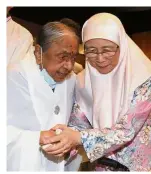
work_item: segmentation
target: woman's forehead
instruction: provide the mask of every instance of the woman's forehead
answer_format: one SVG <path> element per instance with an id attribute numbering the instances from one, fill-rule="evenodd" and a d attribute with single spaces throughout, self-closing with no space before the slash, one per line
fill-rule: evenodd
<path id="1" fill-rule="evenodd" d="M 85 48 L 90 47 L 113 47 L 117 46 L 117 44 L 111 41 L 105 39 L 97 38 L 96 39 L 92 39 L 87 41 L 85 44 Z"/>

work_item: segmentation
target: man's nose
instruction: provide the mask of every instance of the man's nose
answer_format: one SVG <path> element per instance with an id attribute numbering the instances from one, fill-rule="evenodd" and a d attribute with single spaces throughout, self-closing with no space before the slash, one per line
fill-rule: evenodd
<path id="1" fill-rule="evenodd" d="M 68 60 L 67 62 L 66 60 L 64 67 L 69 71 L 73 70 L 73 68 L 74 62 L 72 60 Z"/>

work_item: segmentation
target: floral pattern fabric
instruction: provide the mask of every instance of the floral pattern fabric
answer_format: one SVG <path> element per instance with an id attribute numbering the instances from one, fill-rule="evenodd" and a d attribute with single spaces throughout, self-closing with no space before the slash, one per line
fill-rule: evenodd
<path id="1" fill-rule="evenodd" d="M 128 167 L 132 171 L 151 171 L 151 77 L 136 89 L 132 98 L 130 107 L 128 111 L 125 115 L 119 117 L 115 125 L 110 129 L 101 129 L 103 130 L 96 129 L 92 129 L 92 127 L 88 126 L 88 122 L 85 118 L 85 115 L 80 111 L 80 107 L 76 104 L 72 115 L 72 125 L 76 127 L 79 131 L 81 127 L 82 128 L 80 132 L 81 136 L 82 143 L 87 155 L 91 162 L 95 161 L 99 158 L 106 156 L 115 160 Z M 101 166 L 97 166 L 96 170 L 101 170 Z M 80 118 L 83 118 L 81 122 L 80 124 Z M 80 125 L 80 128 L 78 129 L 78 125 Z M 82 127 L 82 124 L 86 126 Z M 78 110 L 78 112 L 74 112 Z"/>
<path id="2" fill-rule="evenodd" d="M 81 131 L 82 130 L 88 129 L 92 129 L 92 127 L 89 121 L 85 115 L 85 114 L 81 112 L 80 107 L 75 101 L 75 103 L 73 107 L 71 115 L 69 121 L 68 126 L 72 128 L 73 129 Z"/>

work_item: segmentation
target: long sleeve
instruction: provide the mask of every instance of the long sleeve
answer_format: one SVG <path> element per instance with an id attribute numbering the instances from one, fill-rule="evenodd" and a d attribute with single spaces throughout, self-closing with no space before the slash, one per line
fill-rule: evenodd
<path id="1" fill-rule="evenodd" d="M 35 114 L 32 108 L 32 103 L 30 102 L 29 93 L 27 86 L 28 86 L 25 80 L 21 74 L 17 72 L 10 72 L 12 73 L 8 73 L 7 82 L 7 170 L 10 171 L 31 171 L 40 170 L 41 164 L 41 154 L 39 148 L 39 141 L 40 133 L 37 121 L 35 118 Z"/>
<path id="2" fill-rule="evenodd" d="M 33 171 L 36 169 L 40 168 L 40 160 L 37 159 L 40 159 L 39 146 L 39 140 L 40 132 L 38 131 L 34 131 L 22 130 L 16 127 L 12 126 L 7 126 L 7 170 L 10 171 Z M 32 153 L 30 156 L 29 153 Z"/>
<path id="3" fill-rule="evenodd" d="M 142 128 L 144 124 L 151 114 L 151 78 L 147 81 L 146 82 L 146 86 L 144 83 L 143 85 L 148 88 L 148 89 L 145 94 L 141 95 L 136 95 L 136 91 L 134 93 L 133 99 L 129 111 L 124 115 L 119 117 L 115 125 L 110 129 L 101 129 L 103 130 L 95 129 L 89 129 L 81 131 L 81 138 L 83 146 L 87 154 L 87 155 L 91 162 L 95 161 L 95 160 L 104 156 L 105 155 L 109 154 L 114 151 L 125 146 L 124 145 L 131 142 L 137 135 Z M 144 86 L 140 86 L 141 87 L 136 90 L 139 90 Z"/>

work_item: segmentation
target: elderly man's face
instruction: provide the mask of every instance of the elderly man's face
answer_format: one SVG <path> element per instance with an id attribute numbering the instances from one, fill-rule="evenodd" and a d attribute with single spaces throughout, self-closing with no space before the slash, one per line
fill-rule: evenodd
<path id="1" fill-rule="evenodd" d="M 78 49 L 79 45 L 77 38 L 72 35 L 66 35 L 61 38 L 63 39 L 59 39 L 51 45 L 51 47 L 44 53 L 43 54 L 43 58 L 42 60 L 43 66 L 47 71 L 52 78 L 57 82 L 60 82 L 64 80 L 67 76 L 73 69 L 74 63 L 75 63 L 75 59 L 78 53 Z M 41 62 L 37 63 L 40 64 L 41 64 Z"/>

